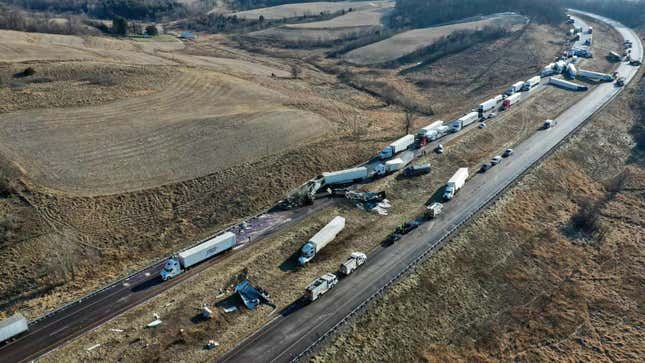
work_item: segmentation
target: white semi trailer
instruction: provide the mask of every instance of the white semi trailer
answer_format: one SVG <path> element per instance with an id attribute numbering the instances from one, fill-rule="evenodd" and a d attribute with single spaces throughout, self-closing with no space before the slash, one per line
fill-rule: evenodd
<path id="1" fill-rule="evenodd" d="M 478 105 L 478 111 L 480 116 L 485 112 L 490 110 L 494 108 L 497 104 L 498 102 L 496 98 L 492 98 Z"/>
<path id="2" fill-rule="evenodd" d="M 369 177 L 369 172 L 367 167 L 358 167 L 354 168 L 331 172 L 326 172 L 322 174 L 325 186 L 326 185 L 345 184 L 364 180 Z"/>
<path id="3" fill-rule="evenodd" d="M 451 127 L 451 132 L 457 132 L 469 125 L 479 120 L 480 118 L 479 113 L 477 112 L 471 112 L 467 114 L 452 122 Z"/>
<path id="4" fill-rule="evenodd" d="M 577 72 L 577 77 L 581 77 L 593 80 L 603 81 L 608 82 L 610 82 L 614 81 L 614 77 L 612 75 L 604 73 L 597 72 L 581 69 L 580 68 Z"/>
<path id="5" fill-rule="evenodd" d="M 522 91 L 528 91 L 537 86 L 538 85 L 539 85 L 541 79 L 540 76 L 534 76 L 526 81 L 521 88 Z"/>
<path id="6" fill-rule="evenodd" d="M 0 322 L 0 343 L 15 337 L 27 331 L 28 331 L 28 322 L 22 314 L 16 313 L 10 317 Z"/>
<path id="7" fill-rule="evenodd" d="M 350 256 L 345 262 L 341 264 L 339 270 L 342 274 L 346 276 L 350 274 L 355 270 L 366 262 L 367 257 L 364 253 L 360 252 L 353 252 Z"/>
<path id="8" fill-rule="evenodd" d="M 301 249 L 301 254 L 298 259 L 298 263 L 301 265 L 305 264 L 315 257 L 316 254 L 321 250 L 330 242 L 334 240 L 338 233 L 339 233 L 345 228 L 345 218 L 337 215 L 336 217 L 306 242 Z"/>
<path id="9" fill-rule="evenodd" d="M 549 82 L 551 84 L 557 87 L 558 87 L 574 91 L 585 91 L 589 88 L 585 85 L 583 85 L 579 84 L 559 78 L 555 77 L 550 77 Z"/>
<path id="10" fill-rule="evenodd" d="M 182 273 L 187 269 L 199 263 L 234 247 L 236 243 L 236 235 L 230 231 L 205 241 L 191 248 L 179 253 L 168 260 L 160 274 L 161 278 L 165 281 L 174 277 Z"/>
<path id="11" fill-rule="evenodd" d="M 468 168 L 459 168 L 455 174 L 451 177 L 446 185 L 445 190 L 443 195 L 443 199 L 447 201 L 452 199 L 457 191 L 461 189 L 465 183 L 465 182 L 469 175 Z"/>
<path id="12" fill-rule="evenodd" d="M 505 93 L 506 96 L 509 96 L 517 92 L 519 92 L 524 84 L 524 82 L 523 81 L 519 81 L 515 83 L 508 88 Z"/>
<path id="13" fill-rule="evenodd" d="M 417 136 L 418 138 L 425 137 L 433 130 L 434 130 L 442 126 L 443 126 L 443 121 L 439 120 L 434 122 L 429 125 L 424 127 L 418 132 Z"/>
<path id="14" fill-rule="evenodd" d="M 409 147 L 414 144 L 415 140 L 414 135 L 409 134 L 399 139 L 387 146 L 379 153 L 379 157 L 381 160 L 391 158 L 396 154 L 405 150 Z"/>
<path id="15" fill-rule="evenodd" d="M 304 295 L 305 299 L 312 302 L 316 300 L 325 293 L 335 286 L 338 282 L 338 278 L 334 274 L 330 273 L 326 273 L 315 280 L 306 287 Z"/>

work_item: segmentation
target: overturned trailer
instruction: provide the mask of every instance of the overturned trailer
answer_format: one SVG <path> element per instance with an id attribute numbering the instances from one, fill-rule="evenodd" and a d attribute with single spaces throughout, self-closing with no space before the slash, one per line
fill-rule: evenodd
<path id="1" fill-rule="evenodd" d="M 559 78 L 554 77 L 550 77 L 549 82 L 549 84 L 551 84 L 557 87 L 574 91 L 584 91 L 588 90 L 588 86 L 579 84 Z"/>

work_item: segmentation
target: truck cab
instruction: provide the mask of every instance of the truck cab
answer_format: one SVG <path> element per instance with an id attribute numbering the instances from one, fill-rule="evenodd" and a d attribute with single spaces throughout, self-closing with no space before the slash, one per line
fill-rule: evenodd
<path id="1" fill-rule="evenodd" d="M 393 150 L 391 146 L 387 146 L 389 147 L 385 147 L 379 154 L 379 159 L 383 160 L 391 158 L 394 154 Z"/>
<path id="2" fill-rule="evenodd" d="M 455 186 L 452 184 L 448 184 L 445 189 L 444 193 L 443 194 L 443 198 L 445 201 L 449 201 L 450 200 L 454 197 L 455 191 Z"/>
<path id="3" fill-rule="evenodd" d="M 173 257 L 168 260 L 160 274 L 163 281 L 170 279 L 182 273 L 183 271 L 182 267 L 177 257 Z"/>
<path id="4" fill-rule="evenodd" d="M 312 259 L 313 259 L 316 253 L 316 247 L 313 243 L 309 242 L 306 242 L 301 249 L 301 254 L 298 259 L 298 261 L 300 265 L 304 265 Z"/>

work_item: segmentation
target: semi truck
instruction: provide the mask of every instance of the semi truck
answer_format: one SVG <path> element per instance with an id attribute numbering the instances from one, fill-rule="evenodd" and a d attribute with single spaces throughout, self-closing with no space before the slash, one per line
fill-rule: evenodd
<path id="1" fill-rule="evenodd" d="M 502 110 L 507 110 L 511 108 L 511 106 L 515 104 L 520 101 L 521 97 L 521 93 L 514 93 L 508 97 L 503 101 Z"/>
<path id="2" fill-rule="evenodd" d="M 414 135 L 409 134 L 399 139 L 387 146 L 379 153 L 379 157 L 381 160 L 390 158 L 397 154 L 397 153 L 401 152 L 405 150 L 409 147 L 414 144 L 415 140 Z"/>
<path id="3" fill-rule="evenodd" d="M 478 109 L 479 117 L 482 117 L 484 112 L 488 111 L 492 109 L 496 106 L 498 101 L 494 98 L 492 98 L 480 104 L 479 103 Z"/>
<path id="4" fill-rule="evenodd" d="M 480 118 L 479 113 L 477 112 L 471 112 L 467 114 L 452 122 L 451 127 L 451 132 L 457 132 L 469 125 L 479 120 Z"/>
<path id="5" fill-rule="evenodd" d="M 341 264 L 339 269 L 340 273 L 346 276 L 350 275 L 355 270 L 366 262 L 367 257 L 364 253 L 360 252 L 353 252 L 347 260 Z"/>
<path id="6" fill-rule="evenodd" d="M 434 141 L 446 135 L 450 132 L 451 128 L 451 127 L 444 125 L 443 125 L 429 131 L 425 136 L 426 142 L 430 141 Z"/>
<path id="7" fill-rule="evenodd" d="M 226 232 L 218 236 L 209 239 L 168 259 L 160 275 L 163 281 L 170 279 L 182 273 L 187 269 L 199 263 L 234 247 L 236 243 L 236 235 L 231 232 Z"/>
<path id="8" fill-rule="evenodd" d="M 557 87 L 558 87 L 574 91 L 585 91 L 589 88 L 585 85 L 583 85 L 555 77 L 550 77 L 549 82 L 551 84 Z"/>
<path id="9" fill-rule="evenodd" d="M 566 66 L 565 72 L 564 72 L 567 77 L 574 80 L 577 75 L 577 70 L 574 64 L 570 63 Z"/>
<path id="10" fill-rule="evenodd" d="M 540 76 L 536 76 L 529 79 L 525 82 L 521 88 L 521 91 L 528 91 L 537 86 L 538 85 L 539 85 L 541 79 Z"/>
<path id="11" fill-rule="evenodd" d="M 512 85 L 506 90 L 505 95 L 510 96 L 515 93 L 520 91 L 525 82 L 522 81 L 518 81 Z"/>
<path id="12" fill-rule="evenodd" d="M 420 164 L 407 167 L 404 171 L 403 174 L 408 177 L 417 176 L 429 173 L 431 170 L 431 164 L 427 163 L 425 164 Z"/>
<path id="13" fill-rule="evenodd" d="M 312 237 L 302 246 L 300 255 L 297 262 L 301 265 L 304 265 L 316 256 L 316 254 L 321 250 L 330 242 L 334 240 L 338 233 L 340 233 L 345 227 L 345 218 L 340 216 L 336 216 L 324 227 Z"/>
<path id="14" fill-rule="evenodd" d="M 443 126 L 443 121 L 439 120 L 438 120 L 425 127 L 421 128 L 417 135 L 418 138 L 425 137 L 428 133 L 437 128 L 441 126 Z"/>
<path id="15" fill-rule="evenodd" d="M 322 174 L 324 183 L 325 185 L 329 185 L 344 184 L 361 181 L 369 177 L 369 171 L 367 167 L 358 167 L 354 168 L 337 171 L 331 172 L 325 172 Z"/>
<path id="16" fill-rule="evenodd" d="M 550 64 L 544 67 L 540 74 L 541 77 L 544 77 L 549 76 L 555 73 L 556 73 L 556 63 L 550 63 Z"/>
<path id="17" fill-rule="evenodd" d="M 609 74 L 580 69 L 577 73 L 577 77 L 583 77 L 588 79 L 602 81 L 606 82 L 610 82 L 614 81 L 614 80 L 613 76 Z"/>
<path id="18" fill-rule="evenodd" d="M 12 339 L 25 332 L 28 331 L 28 322 L 24 316 L 20 313 L 16 313 L 8 318 L 0 322 L 0 343 Z"/>
<path id="19" fill-rule="evenodd" d="M 312 302 L 316 300 L 332 288 L 338 283 L 338 279 L 335 274 L 330 273 L 326 273 L 315 280 L 306 287 L 304 296 L 307 301 Z"/>
<path id="20" fill-rule="evenodd" d="M 465 183 L 465 182 L 469 175 L 468 168 L 459 168 L 455 174 L 451 177 L 446 185 L 443 197 L 444 201 L 448 201 L 452 199 L 457 191 L 461 189 Z"/>

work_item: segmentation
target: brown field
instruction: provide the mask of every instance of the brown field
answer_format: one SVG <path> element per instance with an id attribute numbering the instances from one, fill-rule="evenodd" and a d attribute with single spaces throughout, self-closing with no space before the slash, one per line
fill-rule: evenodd
<path id="1" fill-rule="evenodd" d="M 99 359 L 133 361 L 149 361 L 157 359 L 184 359 L 188 361 L 210 361 L 270 319 L 270 308 L 262 307 L 255 311 L 243 310 L 228 314 L 218 309 L 214 320 L 202 323 L 190 322 L 203 302 L 213 305 L 231 294 L 232 285 L 242 272 L 271 293 L 272 298 L 279 308 L 285 307 L 299 297 L 303 288 L 316 276 L 333 269 L 353 251 L 368 251 L 376 246 L 400 223 L 421 214 L 424 201 L 437 190 L 454 171 L 454 165 L 463 164 L 475 166 L 507 147 L 511 147 L 534 132 L 546 117 L 553 116 L 584 95 L 548 87 L 514 109 L 493 119 L 485 130 L 475 129 L 445 144 L 448 151 L 445 155 L 429 154 L 417 162 L 432 162 L 433 170 L 431 174 L 411 179 L 399 179 L 394 175 L 379 180 L 369 185 L 369 190 L 385 190 L 393 204 L 390 216 L 385 218 L 363 212 L 349 203 L 342 201 L 263 241 L 251 248 L 240 251 L 223 260 L 216 273 L 203 273 L 195 277 L 188 283 L 177 286 L 153 300 L 115 319 L 104 326 L 78 339 L 59 350 L 45 357 L 43 361 L 83 361 Z M 295 272 L 288 267 L 293 254 L 309 236 L 333 216 L 340 213 L 347 218 L 347 229 L 304 269 Z M 152 311 L 160 313 L 165 324 L 153 332 L 142 327 L 148 322 Z M 208 339 L 214 339 L 222 345 L 212 351 L 205 351 L 202 347 Z M 415 125 L 419 126 L 432 121 L 425 118 L 416 120 Z M 84 349 L 98 343 L 102 346 L 90 352 Z M 343 357 L 335 361 L 358 360 L 359 356 L 347 358 Z M 371 145 L 371 151 L 375 150 L 387 140 Z M 117 333 L 109 329 L 125 329 L 124 333 Z M 335 152 L 339 157 L 347 152 Z M 365 152 L 369 153 L 370 147 L 366 146 Z"/>
<path id="2" fill-rule="evenodd" d="M 336 17 L 330 20 L 286 25 L 287 28 L 302 29 L 327 29 L 346 28 L 370 26 L 381 26 L 381 18 L 385 15 L 394 7 L 394 3 L 385 1 L 381 3 L 377 3 L 378 7 L 361 10 L 353 11 L 344 15 Z"/>
<path id="3" fill-rule="evenodd" d="M 315 16 L 321 13 L 335 13 L 343 10 L 348 11 L 351 7 L 352 11 L 368 9 L 381 6 L 381 3 L 391 3 L 391 0 L 385 0 L 381 1 L 350 1 L 328 2 L 320 2 L 300 3 L 288 4 L 271 7 L 243 11 L 229 14 L 231 16 L 235 15 L 239 18 L 256 19 L 261 15 L 266 19 L 278 19 L 299 17 L 306 16 Z"/>
<path id="4" fill-rule="evenodd" d="M 643 356 L 643 279 L 645 208 L 642 191 L 645 184 L 642 137 L 645 79 L 641 78 L 544 163 L 532 171 L 490 208 L 477 217 L 443 249 L 395 286 L 312 360 L 316 362 L 363 361 L 639 361 Z M 590 227 L 577 227 L 574 221 L 584 217 Z M 595 210 L 589 214 L 589 204 Z"/>
<path id="5" fill-rule="evenodd" d="M 405 55 L 427 46 L 441 38 L 456 31 L 463 30 L 473 30 L 480 29 L 486 26 L 501 26 L 509 28 L 515 28 L 527 22 L 525 17 L 514 15 L 504 15 L 502 16 L 497 16 L 482 20 L 454 24 L 429 28 L 416 29 L 397 34 L 388 39 L 353 50 L 343 56 L 344 60 L 357 65 L 367 65 L 384 63 L 395 60 Z"/>

